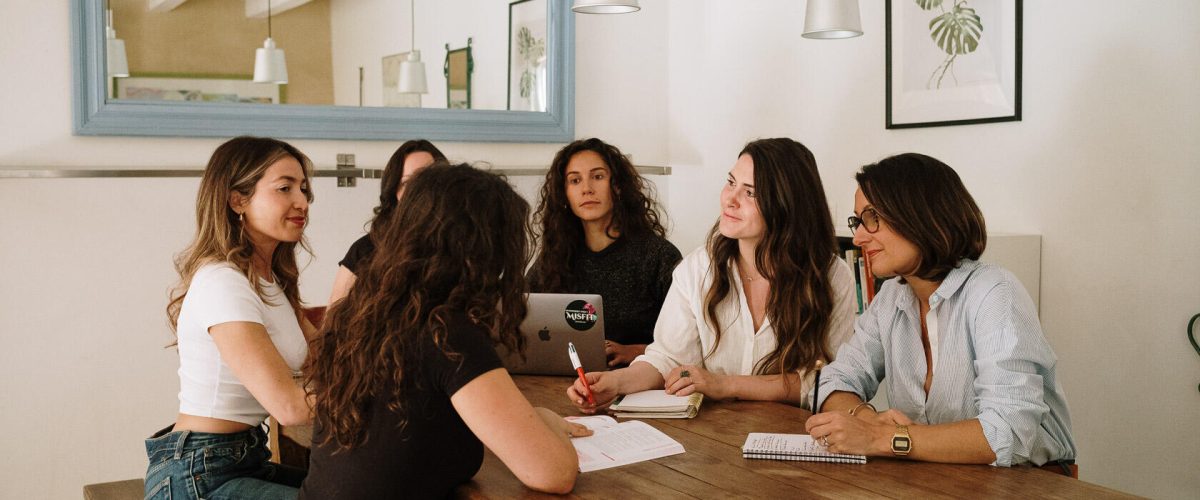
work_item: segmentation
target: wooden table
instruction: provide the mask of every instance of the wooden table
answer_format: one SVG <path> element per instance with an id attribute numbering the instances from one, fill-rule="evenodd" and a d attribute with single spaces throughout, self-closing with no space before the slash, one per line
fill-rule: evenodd
<path id="1" fill-rule="evenodd" d="M 873 457 L 864 465 L 743 459 L 740 448 L 749 432 L 801 433 L 809 412 L 787 404 L 737 401 L 725 402 L 706 400 L 696 419 L 646 419 L 648 423 L 683 444 L 686 453 L 626 466 L 580 474 L 571 497 L 586 498 L 979 498 L 1130 498 L 1121 492 L 1031 467 L 1008 468 L 924 463 Z M 456 492 L 463 498 L 531 498 L 552 497 L 527 490 L 495 456 L 487 451 L 481 470 Z M 572 378 L 556 377 L 515 376 L 516 383 L 535 406 L 544 406 L 563 415 L 578 414 L 564 394 Z M 288 429 L 283 433 L 305 444 L 311 439 L 305 429 Z"/>

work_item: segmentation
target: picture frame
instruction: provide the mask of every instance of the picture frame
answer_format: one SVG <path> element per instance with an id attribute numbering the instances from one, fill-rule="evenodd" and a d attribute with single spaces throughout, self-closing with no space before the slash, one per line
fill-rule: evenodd
<path id="1" fill-rule="evenodd" d="M 1022 117 L 1022 0 L 886 0 L 885 18 L 886 30 L 886 108 L 885 125 L 887 129 L 946 126 L 1017 121 Z"/>
<path id="2" fill-rule="evenodd" d="M 547 0 L 516 0 L 509 4 L 509 31 L 508 89 L 507 110 L 542 112 L 547 111 L 547 53 Z"/>
<path id="3" fill-rule="evenodd" d="M 447 109 L 471 109 L 471 89 L 473 68 L 474 64 L 472 52 L 473 38 L 468 38 L 467 46 L 459 49 L 451 49 L 449 43 L 445 44 L 446 54 L 443 71 L 447 84 Z"/>
<path id="4" fill-rule="evenodd" d="M 115 99 L 133 101 L 206 102 L 263 104 L 282 104 L 286 102 L 286 84 L 254 83 L 251 75 L 219 75 L 197 74 L 147 73 L 135 73 L 128 77 L 115 78 L 113 84 Z"/>
<path id="5" fill-rule="evenodd" d="M 382 57 L 381 63 L 382 69 L 382 102 L 385 107 L 421 108 L 421 95 L 413 93 L 401 93 L 398 89 L 400 64 L 407 59 L 409 52 L 403 52 Z"/>

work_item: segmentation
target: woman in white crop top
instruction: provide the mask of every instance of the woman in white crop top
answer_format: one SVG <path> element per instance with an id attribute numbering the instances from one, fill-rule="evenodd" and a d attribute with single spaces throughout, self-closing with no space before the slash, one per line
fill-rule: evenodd
<path id="1" fill-rule="evenodd" d="M 697 391 L 711 398 L 786 401 L 809 407 L 813 380 L 812 369 L 818 360 L 827 362 L 852 333 L 853 277 L 848 267 L 835 256 L 836 243 L 833 226 L 814 157 L 806 147 L 792 139 L 780 138 L 753 141 L 745 146 L 730 173 L 720 197 L 721 217 L 710 233 L 706 248 L 695 250 L 678 265 L 655 327 L 653 343 L 626 369 L 585 374 L 597 404 L 588 404 L 587 389 L 578 379 L 566 392 L 570 400 L 588 414 L 611 403 L 617 395 L 664 387 L 669 394 L 688 395 Z"/>
<path id="2" fill-rule="evenodd" d="M 309 187 L 311 164 L 307 157 L 287 143 L 267 138 L 237 137 L 217 147 L 206 168 L 197 197 L 197 231 L 193 243 L 175 260 L 181 283 L 173 290 L 167 312 L 178 341 L 180 386 L 178 415 L 175 423 L 145 441 L 150 464 L 145 481 L 145 498 L 295 498 L 306 472 L 270 463 L 262 423 L 268 415 L 288 426 L 311 421 L 311 405 L 304 390 L 292 379 L 307 355 L 307 340 L 316 330 L 300 313 L 296 245 L 306 246 L 303 235 L 312 198 Z"/>

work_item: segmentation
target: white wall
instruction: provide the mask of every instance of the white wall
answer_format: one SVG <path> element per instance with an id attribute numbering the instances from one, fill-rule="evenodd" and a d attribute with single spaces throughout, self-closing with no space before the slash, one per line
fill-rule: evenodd
<path id="1" fill-rule="evenodd" d="M 447 42 L 452 50 L 466 47 L 468 38 L 473 38 L 472 109 L 507 109 L 508 23 L 508 2 L 469 0 L 420 1 L 416 3 L 416 44 L 425 65 L 428 93 L 422 96 L 422 108 L 446 108 L 446 79 L 443 74 Z M 409 1 L 399 2 L 392 0 L 331 0 L 331 34 L 333 49 L 334 98 L 337 105 L 358 105 L 358 67 L 364 67 L 364 106 L 382 106 L 382 82 L 381 57 L 409 51 L 412 45 Z"/>
<path id="2" fill-rule="evenodd" d="M 717 214 L 715 198 L 726 171 L 747 139 L 785 135 L 805 141 L 816 153 L 833 210 L 840 220 L 849 211 L 856 166 L 909 149 L 931 154 L 956 167 L 979 201 L 993 230 L 1043 234 L 1041 309 L 1046 333 L 1058 353 L 1080 448 L 1083 480 L 1154 497 L 1193 497 L 1200 488 L 1200 440 L 1192 423 L 1200 412 L 1200 366 L 1182 331 L 1191 313 L 1200 312 L 1199 264 L 1200 230 L 1196 133 L 1200 128 L 1200 35 L 1194 28 L 1200 4 L 1175 0 L 1151 9 L 1121 2 L 1025 2 L 1025 120 L 1013 123 L 899 131 L 883 130 L 883 11 L 878 2 L 860 2 L 866 36 L 844 41 L 801 40 L 803 2 L 784 1 L 650 0 L 633 16 L 578 16 L 577 136 L 601 136 L 633 154 L 637 164 L 675 166 L 665 185 L 677 243 L 685 252 L 698 245 Z M 173 282 L 170 259 L 190 237 L 195 179 L 95 180 L 0 180 L 0 425 L 8 431 L 0 435 L 0 498 L 72 498 L 85 483 L 137 477 L 145 472 L 141 439 L 169 421 L 175 410 L 175 354 L 160 347 L 168 337 L 163 314 L 166 288 Z M 65 2 L 5 2 L 0 27 L 0 67 L 19 68 L 0 80 L 0 168 L 61 167 L 200 167 L 220 140 L 205 139 L 76 137 L 70 134 L 69 19 Z M 305 300 L 324 303 L 337 259 L 368 217 L 374 180 L 357 189 L 335 189 L 330 179 L 318 179 L 310 238 L 318 256 L 302 276 Z M 455 160 L 487 159 L 498 165 L 546 164 L 559 145 L 440 143 Z M 337 152 L 357 153 L 360 166 L 381 167 L 397 144 L 388 142 L 294 141 L 320 164 L 331 165 Z M 528 193 L 537 183 L 526 177 L 517 183 Z"/>

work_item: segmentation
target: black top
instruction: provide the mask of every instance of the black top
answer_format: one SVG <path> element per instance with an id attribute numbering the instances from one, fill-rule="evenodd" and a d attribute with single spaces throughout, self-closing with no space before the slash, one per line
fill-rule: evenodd
<path id="1" fill-rule="evenodd" d="M 367 262 L 375 251 L 375 247 L 368 233 L 355 241 L 351 246 L 345 256 L 339 263 L 339 265 L 345 267 L 357 276 L 359 273 L 358 266 Z"/>
<path id="2" fill-rule="evenodd" d="M 429 340 L 408 359 L 419 359 L 422 365 L 420 386 L 403 391 L 401 403 L 408 416 L 406 427 L 398 428 L 399 415 L 387 409 L 387 398 L 379 397 L 370 403 L 367 442 L 355 448 L 334 453 L 334 442 L 320 444 L 325 436 L 321 414 L 316 417 L 308 476 L 300 492 L 300 499 L 442 498 L 450 494 L 456 486 L 470 480 L 480 468 L 483 458 L 483 444 L 464 423 L 451 404 L 450 397 L 475 378 L 502 365 L 486 330 L 469 322 L 464 314 L 456 314 L 448 323 L 447 346 L 462 357 L 452 361 Z"/>
<path id="3" fill-rule="evenodd" d="M 621 237 L 600 252 L 592 252 L 585 245 L 577 252 L 570 266 L 575 279 L 574 283 L 567 284 L 563 290 L 549 290 L 543 285 L 540 267 L 531 268 L 527 277 L 532 292 L 559 293 L 579 293 L 600 294 L 603 300 L 603 315 L 606 339 L 623 344 L 650 344 L 653 340 L 653 330 L 663 302 L 671 284 L 673 270 L 682 259 L 680 251 L 664 238 L 654 235 L 643 238 Z"/>

